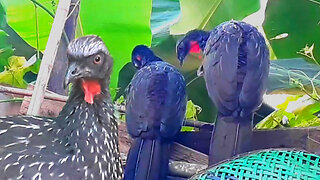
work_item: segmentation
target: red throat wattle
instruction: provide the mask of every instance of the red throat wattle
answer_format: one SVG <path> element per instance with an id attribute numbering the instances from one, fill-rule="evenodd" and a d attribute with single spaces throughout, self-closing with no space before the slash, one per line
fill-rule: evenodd
<path id="1" fill-rule="evenodd" d="M 99 95 L 101 92 L 101 86 L 98 80 L 84 80 L 82 79 L 81 81 L 83 90 L 85 95 L 84 100 L 90 104 L 93 104 L 94 100 L 94 96 L 97 95 Z"/>
<path id="2" fill-rule="evenodd" d="M 191 41 L 190 43 L 190 47 L 191 47 L 189 51 L 191 53 L 200 53 L 201 51 L 199 50 L 201 50 L 198 42 L 196 41 Z"/>

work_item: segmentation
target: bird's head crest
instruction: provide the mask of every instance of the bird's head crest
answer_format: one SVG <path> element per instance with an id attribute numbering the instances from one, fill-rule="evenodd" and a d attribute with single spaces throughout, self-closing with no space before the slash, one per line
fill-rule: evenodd
<path id="1" fill-rule="evenodd" d="M 138 45 L 133 49 L 132 54 L 132 59 L 131 59 L 134 66 L 138 69 L 142 68 L 142 67 L 151 62 L 154 61 L 158 60 L 159 58 L 154 55 L 154 54 L 147 46 L 143 45 Z"/>
<path id="2" fill-rule="evenodd" d="M 65 88 L 69 83 L 73 83 L 73 88 L 81 88 L 84 94 L 84 100 L 89 103 L 93 104 L 95 96 L 100 94 L 102 90 L 108 91 L 111 71 L 112 70 L 113 60 L 109 53 L 109 51 L 100 37 L 93 35 L 81 37 L 70 42 L 68 46 L 67 52 L 68 62 L 68 67 L 65 78 L 64 84 Z"/>

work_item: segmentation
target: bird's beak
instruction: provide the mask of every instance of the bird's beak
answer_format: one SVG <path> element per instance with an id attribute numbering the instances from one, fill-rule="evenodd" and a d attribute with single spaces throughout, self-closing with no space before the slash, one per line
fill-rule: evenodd
<path id="1" fill-rule="evenodd" d="M 201 63 L 201 67 L 200 65 L 197 71 L 197 76 L 199 77 L 204 75 L 203 63 L 202 65 Z"/>
<path id="2" fill-rule="evenodd" d="M 183 60 L 179 60 L 180 61 L 180 65 L 182 68 L 183 65 L 184 60 L 183 62 Z"/>
<path id="3" fill-rule="evenodd" d="M 75 78 L 76 77 L 80 74 L 79 73 L 77 69 L 75 64 L 70 64 L 68 68 L 65 76 L 64 82 L 63 86 L 65 90 L 66 88 Z"/>
<path id="4" fill-rule="evenodd" d="M 139 65 L 136 63 L 134 63 L 134 66 L 137 68 L 139 68 Z"/>

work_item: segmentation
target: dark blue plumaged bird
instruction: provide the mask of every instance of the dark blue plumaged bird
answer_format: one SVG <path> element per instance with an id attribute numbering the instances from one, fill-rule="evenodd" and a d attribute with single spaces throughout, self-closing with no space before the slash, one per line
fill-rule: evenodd
<path id="1" fill-rule="evenodd" d="M 71 92 L 66 103 L 58 117 L 54 118 L 27 116 L 17 116 L 0 118 L 0 179 L 33 179 L 37 180 L 44 179 L 48 180 L 55 179 L 67 179 L 71 180 L 80 179 L 92 179 L 117 180 L 122 179 L 123 173 L 118 145 L 118 127 L 114 112 L 112 101 L 110 98 L 109 87 L 110 74 L 112 69 L 113 61 L 103 41 L 97 36 L 92 35 L 78 38 L 70 43 L 67 50 L 67 56 L 69 61 L 68 68 L 65 79 L 65 85 L 73 84 Z"/>
<path id="2" fill-rule="evenodd" d="M 218 109 L 218 118 L 215 125 L 215 131 L 212 140 L 213 152 L 210 156 L 210 163 L 217 162 L 224 159 L 229 158 L 233 155 L 247 151 L 250 146 L 252 127 L 251 121 L 254 113 L 262 103 L 262 97 L 266 90 L 266 86 L 269 70 L 269 52 L 263 36 L 258 31 L 256 28 L 244 22 L 234 21 L 229 21 L 221 24 L 211 31 L 195 30 L 188 32 L 185 37 L 178 41 L 176 48 L 177 52 L 177 57 L 182 65 L 189 52 L 198 52 L 202 50 L 204 56 L 204 60 L 198 71 L 199 76 L 204 76 L 209 96 Z"/>
<path id="3" fill-rule="evenodd" d="M 132 63 L 138 70 L 131 81 L 128 92 L 126 107 L 126 121 L 128 132 L 135 139 L 129 152 L 125 169 L 125 174 L 124 179 L 131 180 L 165 180 L 168 173 L 168 166 L 170 146 L 172 139 L 180 130 L 185 116 L 186 106 L 186 85 L 183 77 L 175 67 L 165 62 L 154 54 L 149 48 L 143 45 L 137 45 L 132 52 Z"/>

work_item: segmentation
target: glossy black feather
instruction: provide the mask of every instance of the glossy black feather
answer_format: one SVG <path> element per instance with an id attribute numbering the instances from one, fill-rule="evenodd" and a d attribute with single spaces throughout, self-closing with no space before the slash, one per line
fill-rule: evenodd
<path id="1" fill-rule="evenodd" d="M 170 143 L 171 138 L 180 131 L 184 117 L 186 108 L 186 100 L 185 83 L 183 77 L 176 68 L 153 55 L 146 57 L 146 62 L 136 73 L 131 82 L 129 93 L 127 98 L 126 113 L 126 121 L 129 134 L 135 139 L 134 143 L 130 151 L 125 171 L 125 179 L 162 179 L 167 176 L 168 164 L 168 159 Z M 142 56 L 145 54 L 139 54 Z"/>

